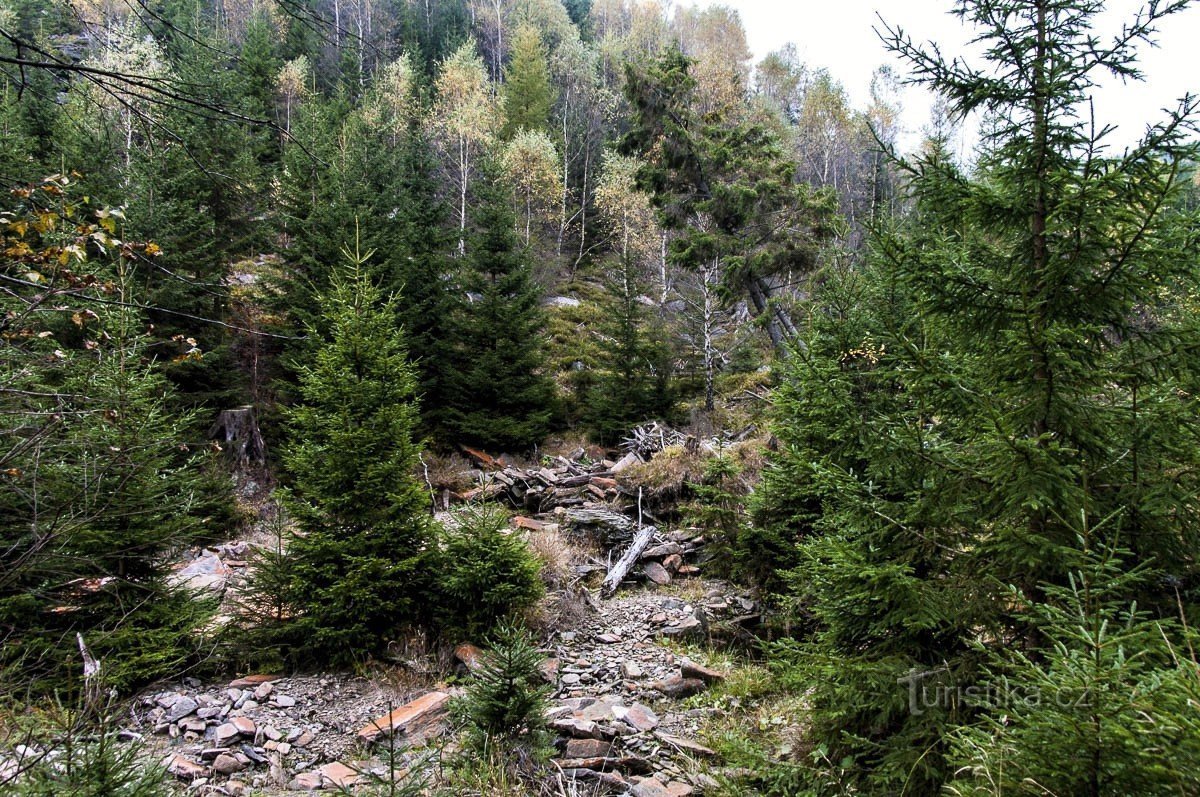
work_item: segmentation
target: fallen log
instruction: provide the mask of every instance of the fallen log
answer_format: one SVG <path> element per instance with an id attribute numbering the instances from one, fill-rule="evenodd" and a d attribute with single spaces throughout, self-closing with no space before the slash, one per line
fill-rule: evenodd
<path id="1" fill-rule="evenodd" d="M 600 590 L 601 597 L 607 598 L 614 594 L 632 566 L 638 561 L 642 553 L 646 549 L 657 533 L 656 526 L 646 526 L 638 531 L 630 545 L 610 570 L 606 576 Z"/>

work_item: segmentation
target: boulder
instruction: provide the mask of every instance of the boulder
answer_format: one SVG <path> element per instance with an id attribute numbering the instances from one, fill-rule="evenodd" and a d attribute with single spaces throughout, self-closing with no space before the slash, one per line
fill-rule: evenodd
<path id="1" fill-rule="evenodd" d="M 657 562 L 647 562 L 643 567 L 643 572 L 650 581 L 659 586 L 667 585 L 672 581 L 671 576 L 663 565 Z"/>
<path id="2" fill-rule="evenodd" d="M 587 738 L 583 739 L 572 739 L 567 742 L 563 756 L 570 759 L 608 758 L 612 753 L 612 744 L 598 739 Z"/>
<path id="3" fill-rule="evenodd" d="M 190 697 L 186 696 L 180 696 L 172 702 L 163 718 L 163 722 L 172 723 L 177 722 L 182 719 L 193 713 L 198 707 L 197 701 Z"/>
<path id="4" fill-rule="evenodd" d="M 350 788 L 359 782 L 362 777 L 360 773 L 352 768 L 339 762 L 333 762 L 320 767 L 318 771 L 321 777 L 321 786 L 326 787 L 331 787 L 342 790 Z"/>
<path id="5" fill-rule="evenodd" d="M 705 690 L 707 683 L 697 678 L 685 678 L 676 674 L 662 681 L 658 681 L 651 684 L 651 688 L 660 692 L 668 698 L 679 699 L 697 694 Z"/>
<path id="6" fill-rule="evenodd" d="M 687 658 L 683 658 L 680 665 L 682 676 L 686 679 L 698 679 L 710 684 L 725 680 L 725 675 L 717 671 L 696 663 Z"/>
<path id="7" fill-rule="evenodd" d="M 176 754 L 170 757 L 164 762 L 168 773 L 181 780 L 191 781 L 205 776 L 209 773 L 207 767 L 188 759 L 181 755 Z"/>
<path id="8" fill-rule="evenodd" d="M 717 754 L 713 750 L 693 740 L 665 733 L 659 731 L 655 731 L 655 737 L 670 746 L 683 752 L 706 757 L 713 757 Z"/>
<path id="9" fill-rule="evenodd" d="M 277 681 L 282 679 L 281 675 L 261 674 L 254 674 L 233 680 L 229 683 L 229 687 L 235 689 L 252 689 L 262 684 Z"/>
<path id="10" fill-rule="evenodd" d="M 419 744 L 440 729 L 447 714 L 449 695 L 443 692 L 434 691 L 426 694 L 393 711 L 370 722 L 358 732 L 359 739 L 366 743 L 372 743 L 382 736 L 392 735 L 403 736 L 409 744 Z"/>

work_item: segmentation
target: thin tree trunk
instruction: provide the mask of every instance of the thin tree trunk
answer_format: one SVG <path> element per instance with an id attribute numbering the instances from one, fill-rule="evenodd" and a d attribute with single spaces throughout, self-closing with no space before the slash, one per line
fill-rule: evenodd
<path id="1" fill-rule="evenodd" d="M 459 256 L 465 255 L 466 198 L 467 200 L 468 165 L 467 144 L 464 136 L 459 134 L 460 184 L 460 201 L 459 206 L 460 228 L 460 235 L 458 245 Z"/>
<path id="2" fill-rule="evenodd" d="M 713 330 L 715 315 L 715 307 L 712 287 L 717 273 L 717 261 L 714 260 L 712 264 L 706 267 L 702 276 L 703 282 L 703 313 L 702 317 L 703 331 L 703 351 L 705 375 L 705 410 L 711 413 L 715 408 L 715 349 L 713 339 Z"/>

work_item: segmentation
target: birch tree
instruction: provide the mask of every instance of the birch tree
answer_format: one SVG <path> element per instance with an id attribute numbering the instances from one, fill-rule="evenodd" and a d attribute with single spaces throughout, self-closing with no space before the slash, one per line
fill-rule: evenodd
<path id="1" fill-rule="evenodd" d="M 430 118 L 434 140 L 442 154 L 450 180 L 456 189 L 459 232 L 458 252 L 461 256 L 465 251 L 469 188 L 480 156 L 492 143 L 498 128 L 497 108 L 489 87 L 486 67 L 470 42 L 464 44 L 441 64 L 435 83 L 436 98 Z"/>

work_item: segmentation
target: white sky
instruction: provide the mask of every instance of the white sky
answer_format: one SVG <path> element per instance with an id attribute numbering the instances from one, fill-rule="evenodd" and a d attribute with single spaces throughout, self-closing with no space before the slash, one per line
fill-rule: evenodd
<path id="1" fill-rule="evenodd" d="M 880 26 L 876 10 L 893 26 L 899 24 L 916 42 L 937 41 L 946 57 L 964 54 L 971 32 L 948 12 L 954 5 L 951 0 L 708 0 L 696 0 L 699 6 L 723 4 L 739 11 L 755 61 L 791 41 L 796 45 L 801 59 L 811 68 L 825 67 L 844 86 L 855 107 L 866 107 L 871 76 L 877 66 L 887 63 L 899 71 L 903 65 L 887 51 L 872 28 Z M 1175 107 L 1175 101 L 1189 91 L 1200 94 L 1200 3 L 1164 21 L 1157 36 L 1158 49 L 1140 49 L 1140 65 L 1147 79 L 1127 86 L 1109 79 L 1093 99 L 1098 121 L 1120 126 L 1110 142 L 1121 147 L 1135 141 L 1149 122 L 1161 120 L 1163 107 Z M 924 91 L 909 89 L 903 93 L 905 145 L 920 141 L 921 127 L 928 122 L 930 98 Z M 1097 31 L 1115 33 L 1142 3 L 1137 0 L 1110 0 Z"/>

